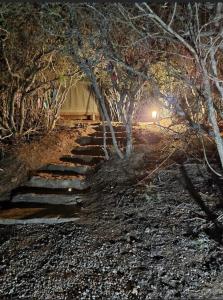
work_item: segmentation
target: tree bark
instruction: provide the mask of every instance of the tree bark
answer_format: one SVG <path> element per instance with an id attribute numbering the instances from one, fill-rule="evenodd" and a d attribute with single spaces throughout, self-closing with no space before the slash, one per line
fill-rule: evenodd
<path id="1" fill-rule="evenodd" d="M 111 121 L 109 117 L 105 103 L 104 98 L 100 91 L 96 78 L 89 66 L 87 65 L 82 61 L 79 65 L 79 66 L 87 76 L 91 82 L 95 92 L 96 96 L 98 100 L 101 105 L 101 108 L 104 115 L 105 119 L 107 122 L 111 133 L 113 144 L 115 148 L 116 153 L 118 154 L 119 158 L 123 159 L 124 158 L 123 154 L 119 148 L 115 134 L 114 129 L 112 125 Z"/>
<path id="2" fill-rule="evenodd" d="M 9 100 L 9 122 L 12 132 L 16 132 L 16 128 L 14 119 L 15 109 L 15 99 L 17 91 L 18 90 L 14 90 Z"/>
<path id="3" fill-rule="evenodd" d="M 118 146 L 115 134 L 114 129 L 113 127 L 107 111 L 104 99 L 100 92 L 95 78 L 93 78 L 92 82 L 93 88 L 94 86 L 95 93 L 101 104 L 103 113 L 110 129 L 111 134 L 114 147 L 115 147 L 116 152 L 121 159 L 123 159 L 123 155 L 121 151 Z"/>
<path id="4" fill-rule="evenodd" d="M 207 71 L 205 65 L 203 61 L 201 61 L 201 65 L 203 73 L 204 94 L 205 99 L 207 104 L 209 116 L 209 119 L 213 129 L 215 142 L 217 147 L 221 163 L 222 169 L 223 167 L 223 142 L 221 137 L 220 132 L 217 121 L 216 116 L 216 112 L 214 108 L 213 101 L 211 93 L 211 89 Z"/>
<path id="5" fill-rule="evenodd" d="M 25 120 L 25 98 L 23 94 L 20 101 L 20 125 L 19 134 L 22 134 L 23 132 Z"/>

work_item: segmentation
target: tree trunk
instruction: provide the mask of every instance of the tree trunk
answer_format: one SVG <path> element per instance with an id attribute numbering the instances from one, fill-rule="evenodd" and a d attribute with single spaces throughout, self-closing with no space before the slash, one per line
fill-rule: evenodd
<path id="1" fill-rule="evenodd" d="M 89 66 L 87 65 L 82 61 L 80 65 L 79 66 L 87 76 L 90 80 L 94 89 L 96 97 L 101 105 L 101 107 L 102 111 L 110 129 L 111 134 L 113 143 L 115 150 L 119 157 L 119 158 L 123 159 L 124 158 L 123 154 L 119 148 L 117 142 L 115 134 L 114 129 L 113 127 L 107 111 L 103 95 L 102 95 L 98 86 L 96 78 L 94 74 L 91 70 Z"/>
<path id="2" fill-rule="evenodd" d="M 20 101 L 20 126 L 19 133 L 22 134 L 23 132 L 25 120 L 25 98 L 23 94 Z"/>
<path id="3" fill-rule="evenodd" d="M 128 158 L 131 154 L 133 149 L 132 136 L 132 120 L 129 120 L 126 124 L 126 135 L 127 139 L 126 148 L 126 157 Z"/>
<path id="4" fill-rule="evenodd" d="M 95 78 L 94 77 L 92 82 L 95 92 L 95 93 L 101 104 L 102 110 L 106 120 L 109 126 L 112 137 L 113 144 L 115 148 L 116 152 L 121 159 L 123 159 L 123 155 L 120 149 L 119 149 L 115 135 L 114 129 L 113 127 L 107 111 L 104 99 L 100 92 Z"/>
<path id="5" fill-rule="evenodd" d="M 103 113 L 102 111 L 102 116 L 103 132 L 103 148 L 105 155 L 106 160 L 109 160 L 109 156 L 107 148 L 106 137 L 106 129 L 104 117 Z"/>
<path id="6" fill-rule="evenodd" d="M 213 101 L 212 97 L 210 84 L 207 71 L 203 61 L 201 63 L 202 70 L 203 72 L 204 96 L 207 103 L 208 111 L 209 115 L 209 119 L 213 129 L 214 135 L 214 137 L 218 151 L 221 163 L 222 169 L 223 167 L 223 144 L 216 118 L 216 112 L 214 108 Z"/>
<path id="7" fill-rule="evenodd" d="M 9 122 L 12 132 L 16 132 L 16 128 L 14 119 L 15 109 L 15 99 L 17 91 L 18 90 L 14 90 L 9 100 Z"/>

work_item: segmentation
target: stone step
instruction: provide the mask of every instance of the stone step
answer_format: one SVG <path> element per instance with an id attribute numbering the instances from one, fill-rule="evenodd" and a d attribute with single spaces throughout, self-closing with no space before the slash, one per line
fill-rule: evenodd
<path id="1" fill-rule="evenodd" d="M 13 203 L 36 203 L 58 205 L 58 204 L 65 205 L 76 205 L 80 204 L 84 201 L 85 197 L 84 195 L 68 195 L 48 194 L 43 194 L 29 193 L 27 194 L 18 194 L 13 197 L 11 201 Z"/>
<path id="2" fill-rule="evenodd" d="M 44 166 L 38 170 L 37 169 L 37 173 L 40 172 L 51 172 L 57 174 L 76 174 L 85 175 L 89 174 L 94 171 L 93 170 L 92 166 L 87 165 L 83 165 L 73 166 L 69 164 L 49 164 L 45 166 Z"/>
<path id="3" fill-rule="evenodd" d="M 118 124 L 120 125 L 113 125 L 113 128 L 116 133 L 116 131 L 118 132 L 127 130 L 125 128 L 125 126 Z M 95 125 L 97 126 L 92 126 L 93 129 L 97 131 L 103 131 L 103 125 Z M 107 132 L 111 131 L 110 130 L 110 127 L 106 125 L 105 127 Z"/>
<path id="4" fill-rule="evenodd" d="M 76 140 L 81 146 L 94 145 L 102 145 L 104 144 L 104 140 L 103 137 L 95 137 L 85 136 L 87 137 L 82 137 Z M 119 144 L 124 144 L 126 140 L 126 139 L 122 137 L 119 137 L 116 139 Z M 113 145 L 113 142 L 111 137 L 108 137 L 106 140 L 106 144 L 109 145 Z"/>
<path id="5" fill-rule="evenodd" d="M 99 156 L 83 155 L 65 155 L 60 158 L 61 161 L 64 161 L 69 162 L 82 164 L 95 165 L 99 163 L 105 159 L 103 156 Z"/>
<path id="6" fill-rule="evenodd" d="M 18 194 L 28 194 L 32 193 L 44 195 L 56 194 L 61 195 L 74 195 L 85 194 L 87 193 L 89 189 L 81 190 L 77 190 L 73 188 L 61 188 L 55 187 L 57 188 L 39 187 L 28 186 L 22 185 L 24 186 L 19 186 L 19 187 L 11 191 L 11 199 Z"/>
<path id="7" fill-rule="evenodd" d="M 102 131 L 97 131 L 89 135 L 92 136 L 98 137 L 102 137 L 104 136 L 104 132 Z M 118 138 L 121 137 L 125 138 L 126 136 L 126 132 L 122 131 L 124 132 L 115 132 L 115 136 Z M 111 133 L 112 132 L 106 132 L 106 137 L 108 138 L 112 136 Z"/>
<path id="8" fill-rule="evenodd" d="M 67 189 L 84 190 L 90 187 L 86 180 L 75 178 L 64 179 L 58 178 L 46 178 L 39 176 L 33 176 L 27 183 L 26 181 L 25 187 L 35 187 L 40 188 L 59 189 Z"/>
<path id="9" fill-rule="evenodd" d="M 72 150 L 71 153 L 77 155 L 85 155 L 100 156 L 104 156 L 104 152 L 102 146 L 97 146 L 97 145 L 95 146 L 80 146 L 74 147 L 76 148 Z"/>
<path id="10" fill-rule="evenodd" d="M 79 138 L 75 141 L 78 143 L 82 146 L 89 145 L 91 145 L 91 142 L 93 138 L 92 136 L 83 136 Z"/>
<path id="11" fill-rule="evenodd" d="M 45 218 L 38 218 L 22 219 L 12 219 L 6 218 L 0 219 L 0 225 L 21 225 L 38 224 L 58 224 L 70 222 L 76 222 L 80 220 L 80 218 L 68 218 L 52 217 L 49 217 Z"/>

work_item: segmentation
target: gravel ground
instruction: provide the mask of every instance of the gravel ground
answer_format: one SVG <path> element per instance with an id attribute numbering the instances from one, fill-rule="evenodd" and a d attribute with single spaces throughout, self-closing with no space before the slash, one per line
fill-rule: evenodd
<path id="1" fill-rule="evenodd" d="M 180 299 L 223 299 L 223 260 L 221 238 L 221 233 L 217 233 L 212 223 L 186 189 L 179 171 L 176 165 L 159 172 L 153 181 L 142 187 L 124 183 L 120 185 L 114 183 L 111 178 L 104 179 L 104 187 L 100 182 L 100 193 L 95 189 L 91 203 L 84 209 L 91 212 L 78 224 L 10 226 L 0 226 L 0 299 Z M 186 168 L 197 191 L 202 192 L 202 198 L 217 215 L 221 218 L 222 210 L 219 205 L 221 198 L 217 187 L 213 182 L 206 168 L 188 164 Z M 103 174 L 99 171 L 95 181 Z"/>

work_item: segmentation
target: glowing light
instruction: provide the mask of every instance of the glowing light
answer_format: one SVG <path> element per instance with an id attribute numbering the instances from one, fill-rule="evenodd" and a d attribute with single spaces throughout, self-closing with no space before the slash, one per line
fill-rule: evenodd
<path id="1" fill-rule="evenodd" d="M 157 111 L 152 111 L 152 118 L 155 119 L 157 118 Z"/>
<path id="2" fill-rule="evenodd" d="M 68 191 L 71 192 L 72 190 L 72 188 L 68 188 Z"/>

